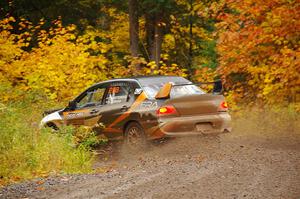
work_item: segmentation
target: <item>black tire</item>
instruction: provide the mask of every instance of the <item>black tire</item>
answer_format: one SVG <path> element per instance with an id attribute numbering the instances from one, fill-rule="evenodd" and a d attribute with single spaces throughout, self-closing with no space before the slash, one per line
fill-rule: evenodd
<path id="1" fill-rule="evenodd" d="M 56 132 L 60 129 L 57 127 L 58 126 L 53 123 L 49 123 L 45 125 L 50 128 L 51 128 L 53 132 Z"/>
<path id="2" fill-rule="evenodd" d="M 143 128 L 139 123 L 135 122 L 132 122 L 126 127 L 125 132 L 125 143 L 128 148 L 133 150 L 146 149 L 147 145 L 147 141 L 144 129 Z"/>

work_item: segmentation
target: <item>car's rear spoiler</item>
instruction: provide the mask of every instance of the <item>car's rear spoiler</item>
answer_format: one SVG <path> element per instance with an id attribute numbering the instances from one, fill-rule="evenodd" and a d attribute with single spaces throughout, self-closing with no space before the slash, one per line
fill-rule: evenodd
<path id="1" fill-rule="evenodd" d="M 158 99 L 163 99 L 170 98 L 170 93 L 172 88 L 174 87 L 190 85 L 198 85 L 198 86 L 206 84 L 212 84 L 214 85 L 212 93 L 215 94 L 221 94 L 223 89 L 222 83 L 221 80 L 216 80 L 218 81 L 210 82 L 200 82 L 196 83 L 178 84 L 173 84 L 170 82 L 165 84 L 159 91 L 156 95 L 155 98 Z"/>

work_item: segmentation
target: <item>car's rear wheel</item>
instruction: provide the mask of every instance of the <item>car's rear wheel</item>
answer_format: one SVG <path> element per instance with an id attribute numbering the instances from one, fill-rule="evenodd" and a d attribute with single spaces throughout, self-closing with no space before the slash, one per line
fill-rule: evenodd
<path id="1" fill-rule="evenodd" d="M 126 127 L 125 132 L 125 140 L 126 146 L 130 149 L 145 149 L 147 145 L 146 135 L 145 134 L 144 130 L 141 125 L 136 122 L 132 122 Z"/>

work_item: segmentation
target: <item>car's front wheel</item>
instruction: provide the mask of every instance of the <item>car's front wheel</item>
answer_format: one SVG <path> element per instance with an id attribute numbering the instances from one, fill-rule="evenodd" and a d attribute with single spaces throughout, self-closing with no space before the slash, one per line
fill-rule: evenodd
<path id="1" fill-rule="evenodd" d="M 47 122 L 46 127 L 50 128 L 53 132 L 57 132 L 59 129 L 57 125 L 51 122 L 52 123 L 48 123 Z"/>
<path id="2" fill-rule="evenodd" d="M 132 122 L 126 127 L 125 132 L 125 142 L 128 148 L 133 149 L 145 149 L 147 145 L 146 135 L 145 134 L 144 130 L 141 125 L 136 122 Z"/>

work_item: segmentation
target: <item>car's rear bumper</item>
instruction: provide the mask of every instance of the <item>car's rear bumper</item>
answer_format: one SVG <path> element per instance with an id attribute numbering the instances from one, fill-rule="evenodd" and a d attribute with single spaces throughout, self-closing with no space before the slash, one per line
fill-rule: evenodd
<path id="1" fill-rule="evenodd" d="M 231 125 L 231 116 L 226 112 L 220 112 L 216 114 L 197 115 L 191 116 L 185 116 L 169 118 L 159 118 L 159 129 L 162 134 L 167 137 L 180 136 L 196 135 L 205 134 L 217 134 L 225 132 L 230 132 L 232 128 Z"/>

